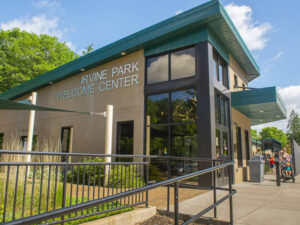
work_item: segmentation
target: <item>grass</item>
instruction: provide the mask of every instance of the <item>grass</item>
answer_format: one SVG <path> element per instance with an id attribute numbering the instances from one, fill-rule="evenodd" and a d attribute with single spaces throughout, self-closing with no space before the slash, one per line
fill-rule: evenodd
<path id="1" fill-rule="evenodd" d="M 17 175 L 17 166 L 10 166 L 8 185 L 7 182 L 7 178 L 8 166 L 0 166 L 0 223 L 3 223 L 3 215 L 5 210 L 5 220 L 6 222 L 42 213 L 56 209 L 62 208 L 63 187 L 61 169 L 59 166 L 57 172 L 55 166 L 45 166 L 42 173 L 41 167 L 35 166 L 36 167 L 30 166 L 26 172 L 26 166 L 19 166 Z M 87 209 L 74 213 L 65 216 L 65 219 L 68 219 L 77 217 L 94 212 L 109 211 L 104 213 L 66 222 L 64 224 L 77 224 L 113 215 L 132 210 L 133 208 L 131 207 L 113 210 L 113 209 L 125 206 L 118 201 L 113 201 L 115 202 L 106 203 L 94 208 Z M 47 155 L 39 156 L 37 155 L 29 157 L 18 154 L 2 154 L 0 157 L 0 161 L 5 162 L 25 162 L 29 160 L 32 162 L 44 162 L 48 163 L 53 162 L 61 162 L 61 156 L 53 156 Z M 41 143 L 37 143 L 39 151 L 46 152 L 60 152 L 61 148 L 59 140 L 45 139 Z M 88 201 L 88 197 L 85 191 L 82 199 L 82 192 L 80 192 L 78 198 L 73 194 L 72 199 L 69 195 L 70 191 L 68 188 L 65 200 L 65 207 L 82 203 Z M 4 145 L 4 149 L 11 150 L 22 150 L 22 144 L 17 135 L 6 139 Z M 5 200 L 6 186 L 7 188 L 7 198 Z M 33 170 L 35 171 L 35 175 L 33 177 Z M 71 187 L 69 183 L 66 187 Z M 54 220 L 59 220 L 62 218 L 57 218 Z M 6 206 L 4 210 L 5 201 L 6 201 Z"/>
<path id="2" fill-rule="evenodd" d="M 33 175 L 29 174 L 26 186 L 25 194 L 24 198 L 25 178 L 19 177 L 18 183 L 16 185 L 16 172 L 11 170 L 8 186 L 6 204 L 6 212 L 5 221 L 11 221 L 15 219 L 19 219 L 23 217 L 27 217 L 31 215 L 35 215 L 49 211 L 56 209 L 62 208 L 63 186 L 62 182 L 59 181 L 59 176 L 51 175 L 49 188 L 48 186 L 48 182 L 43 183 L 41 189 L 41 176 L 37 174 L 34 186 L 32 185 L 33 181 Z M 98 211 L 105 211 L 126 206 L 115 200 L 114 202 L 106 203 L 99 206 L 65 216 L 65 219 L 72 218 Z M 101 214 L 67 222 L 64 224 L 77 224 L 113 215 L 132 210 L 134 208 L 130 207 L 129 208 L 119 209 L 109 212 Z M 5 200 L 6 178 L 2 175 L 0 179 L 0 222 L 3 222 L 4 204 Z M 76 195 L 72 198 L 70 203 L 70 195 L 66 195 L 65 207 L 78 204 L 88 201 L 87 197 L 82 198 L 80 197 L 76 199 Z M 50 173 L 44 171 L 43 179 L 48 181 L 48 177 L 45 175 Z M 16 192 L 16 201 L 14 202 L 15 196 L 15 187 L 17 187 Z M 22 216 L 23 203 L 24 199 L 24 214 Z M 56 190 L 55 188 L 55 177 L 57 180 Z M 19 173 L 26 173 L 20 169 Z M 50 200 L 47 202 L 47 197 Z M 33 189 L 33 195 L 31 194 Z M 15 204 L 15 211 L 14 209 L 14 205 Z M 60 218 L 54 219 L 59 220 Z"/>

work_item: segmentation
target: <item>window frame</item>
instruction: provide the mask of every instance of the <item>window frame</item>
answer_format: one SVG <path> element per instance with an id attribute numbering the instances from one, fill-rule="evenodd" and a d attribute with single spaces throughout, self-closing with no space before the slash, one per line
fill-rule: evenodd
<path id="1" fill-rule="evenodd" d="M 145 57 L 145 80 L 144 82 L 145 86 L 160 84 L 172 81 L 176 81 L 180 80 L 193 78 L 197 76 L 197 71 L 196 60 L 197 62 L 196 55 L 196 45 L 189 45 L 191 46 L 187 46 L 160 53 Z M 171 60 L 171 54 L 177 52 L 179 52 L 185 50 L 190 49 L 193 48 L 195 53 L 195 74 L 191 76 L 184 77 L 182 78 L 172 79 L 171 68 L 172 61 Z M 159 82 L 149 83 L 148 82 L 148 68 L 147 63 L 149 59 L 156 57 L 162 56 L 164 55 L 168 55 L 168 80 Z"/>
<path id="2" fill-rule="evenodd" d="M 215 79 L 226 88 L 229 89 L 229 80 L 228 65 L 227 63 L 219 53 L 214 49 L 213 50 L 213 54 L 212 61 L 215 61 L 217 65 L 215 66 L 218 68 L 215 68 L 217 73 L 217 77 L 213 76 L 213 79 Z M 220 66 L 222 68 L 222 72 L 220 75 Z"/>
<path id="3" fill-rule="evenodd" d="M 166 123 L 153 124 L 147 125 L 146 120 L 148 119 L 145 119 L 145 127 L 144 126 L 145 132 L 145 136 L 147 136 L 146 132 L 147 128 L 156 127 L 166 127 L 168 131 L 167 150 L 167 155 L 170 156 L 172 155 L 171 150 L 172 152 L 172 127 L 176 126 L 181 125 L 195 124 L 196 126 L 197 136 L 198 134 L 198 115 L 195 122 L 190 121 L 184 122 L 174 122 L 173 123 L 171 114 L 172 112 L 172 93 L 175 92 L 186 91 L 184 90 L 194 89 L 196 93 L 196 99 L 197 97 L 197 88 L 195 87 L 189 87 L 191 88 L 186 88 L 178 90 L 174 90 L 166 91 L 158 94 L 168 94 L 168 112 L 169 116 L 168 118 L 168 122 Z M 145 118 L 147 117 L 147 98 L 153 95 L 157 95 L 155 94 L 147 94 L 149 95 L 145 95 Z M 151 148 L 150 146 L 149 153 L 151 152 Z M 151 140 L 151 136 L 150 138 L 149 142 Z M 197 109 L 196 112 L 197 113 L 198 113 Z M 198 154 L 197 151 L 196 154 Z"/>

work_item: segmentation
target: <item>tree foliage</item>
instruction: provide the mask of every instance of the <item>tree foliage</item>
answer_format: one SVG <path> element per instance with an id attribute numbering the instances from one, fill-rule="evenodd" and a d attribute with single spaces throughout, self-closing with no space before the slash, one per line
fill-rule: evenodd
<path id="1" fill-rule="evenodd" d="M 252 139 L 257 140 L 261 139 L 260 138 L 257 132 L 257 130 L 253 129 L 251 129 L 251 133 Z"/>
<path id="2" fill-rule="evenodd" d="M 299 114 L 292 110 L 289 116 L 287 130 L 288 136 L 291 140 L 292 137 L 299 145 L 300 143 L 300 118 Z"/>
<path id="3" fill-rule="evenodd" d="M 94 44 L 92 44 L 88 45 L 82 52 L 81 51 L 82 55 L 85 55 L 93 51 L 94 50 L 93 45 Z"/>
<path id="4" fill-rule="evenodd" d="M 65 42 L 61 42 L 55 37 L 43 34 L 37 35 L 33 33 L 29 33 L 25 31 L 21 31 L 17 28 L 5 31 L 0 29 L 0 92 L 3 92 L 26 81 L 34 78 L 44 73 L 68 62 L 77 58 L 79 56 L 67 46 Z"/>
<path id="5" fill-rule="evenodd" d="M 281 142 L 282 144 L 282 146 L 286 146 L 288 143 L 288 139 L 286 133 L 285 133 L 281 130 L 275 127 L 266 127 L 261 130 L 260 133 L 259 133 L 262 139 L 272 139 L 272 138 L 277 140 Z"/>

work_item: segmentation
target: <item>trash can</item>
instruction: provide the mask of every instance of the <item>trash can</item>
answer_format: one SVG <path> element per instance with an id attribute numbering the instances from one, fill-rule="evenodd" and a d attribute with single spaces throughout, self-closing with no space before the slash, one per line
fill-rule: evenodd
<path id="1" fill-rule="evenodd" d="M 250 160 L 248 160 L 249 164 L 250 174 L 250 181 L 253 182 L 259 182 L 259 183 L 264 181 L 264 170 L 265 162 L 262 155 L 256 155 Z"/>

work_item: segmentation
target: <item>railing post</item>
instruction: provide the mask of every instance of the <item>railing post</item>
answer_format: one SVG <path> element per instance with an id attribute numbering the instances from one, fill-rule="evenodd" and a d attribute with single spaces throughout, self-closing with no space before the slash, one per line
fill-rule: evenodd
<path id="1" fill-rule="evenodd" d="M 279 159 L 277 159 L 276 161 L 275 159 L 276 173 L 276 180 L 277 186 L 280 186 L 281 185 L 280 174 L 280 170 Z"/>
<path id="2" fill-rule="evenodd" d="M 213 200 L 215 205 L 216 201 L 216 172 L 214 169 L 213 174 L 213 195 L 214 199 Z M 218 217 L 217 216 L 217 207 L 214 207 L 214 218 Z M 213 167 L 215 167 L 216 163 L 215 161 L 211 162 L 213 163 Z"/>
<path id="3" fill-rule="evenodd" d="M 229 190 L 229 194 L 232 194 L 232 165 L 231 165 L 229 166 L 228 167 L 228 174 Z M 230 196 L 229 198 L 229 202 L 230 218 L 230 224 L 233 225 L 233 207 L 232 196 Z"/>
<path id="4" fill-rule="evenodd" d="M 62 202 L 62 208 L 65 208 L 66 194 L 66 188 L 67 176 L 68 162 L 69 160 L 68 155 L 65 155 L 65 159 L 66 161 L 64 165 L 63 174 L 63 187 Z M 64 216 L 61 217 L 62 221 L 62 224 L 64 224 Z"/>
<path id="5" fill-rule="evenodd" d="M 170 207 L 170 185 L 168 185 L 167 188 L 167 210 L 169 213 Z M 170 157 L 168 157 L 168 167 L 167 165 L 168 171 L 168 179 L 172 178 L 171 177 L 171 164 Z"/>
<path id="6" fill-rule="evenodd" d="M 147 161 L 146 168 L 146 186 L 148 186 L 149 180 L 149 170 L 150 162 L 150 158 L 147 158 L 146 161 Z M 149 205 L 149 193 L 147 189 L 146 194 L 146 207 L 150 206 Z"/>
<path id="7" fill-rule="evenodd" d="M 179 184 L 177 181 L 174 185 L 174 224 L 177 225 L 178 225 L 179 221 L 179 210 L 178 195 L 178 190 Z"/>

